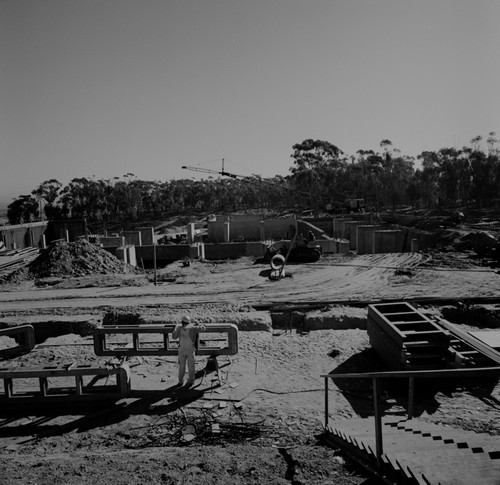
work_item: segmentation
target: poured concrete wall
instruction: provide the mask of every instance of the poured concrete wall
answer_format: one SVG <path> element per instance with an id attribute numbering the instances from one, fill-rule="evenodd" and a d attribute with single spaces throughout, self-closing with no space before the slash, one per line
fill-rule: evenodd
<path id="1" fill-rule="evenodd" d="M 225 231 L 226 229 L 225 220 L 217 220 L 208 222 L 207 227 L 208 240 L 211 242 L 223 242 L 225 239 Z"/>
<path id="2" fill-rule="evenodd" d="M 47 229 L 48 222 L 35 222 L 25 224 L 4 226 L 0 228 L 0 238 L 4 243 L 6 249 L 20 249 L 28 247 L 37 247 L 42 245 L 43 236 Z"/>
<path id="3" fill-rule="evenodd" d="M 333 236 L 336 237 L 343 237 L 344 222 L 348 221 L 352 221 L 352 218 L 342 217 L 340 218 L 334 218 L 333 221 Z"/>
<path id="4" fill-rule="evenodd" d="M 323 253 L 328 254 L 328 253 L 333 254 L 337 254 L 338 252 L 338 241 L 334 240 L 335 239 L 329 240 L 321 240 L 321 239 L 314 242 L 319 245 L 320 245 L 321 248 Z"/>
<path id="5" fill-rule="evenodd" d="M 402 231 L 398 230 L 377 230 L 373 232 L 373 253 L 378 253 L 401 252 L 403 237 Z"/>
<path id="6" fill-rule="evenodd" d="M 295 232 L 296 223 L 296 219 L 289 217 L 291 218 L 275 219 L 268 219 L 264 220 L 264 238 L 269 240 L 271 239 L 273 240 L 290 239 L 294 236 Z"/>
<path id="7" fill-rule="evenodd" d="M 349 252 L 349 248 L 350 244 L 348 240 L 342 238 L 337 240 L 338 248 L 338 253 L 341 254 L 348 254 Z"/>
<path id="8" fill-rule="evenodd" d="M 261 236 L 260 225 L 260 218 L 246 219 L 235 219 L 231 218 L 229 222 L 230 241 L 235 241 L 240 239 L 246 241 L 259 241 Z"/>
<path id="9" fill-rule="evenodd" d="M 373 234 L 375 230 L 382 230 L 381 226 L 375 225 L 362 225 L 356 227 L 357 250 L 358 254 L 371 254 L 373 251 Z"/>
<path id="10" fill-rule="evenodd" d="M 152 245 L 154 242 L 154 231 L 152 227 L 144 227 L 138 229 L 141 234 L 141 244 L 144 245 Z"/>
<path id="11" fill-rule="evenodd" d="M 235 258 L 246 256 L 263 257 L 266 251 L 266 245 L 260 242 L 242 242 L 240 243 L 228 243 L 216 244 L 204 243 L 205 257 L 207 260 Z"/>
<path id="12" fill-rule="evenodd" d="M 358 226 L 364 225 L 364 223 L 359 221 L 346 221 L 344 224 L 344 228 L 345 236 L 350 242 L 350 249 L 353 250 L 357 249 L 357 233 L 356 231 Z"/>
<path id="13" fill-rule="evenodd" d="M 142 246 L 141 232 L 139 231 L 122 231 L 121 235 L 125 238 L 125 244 L 130 244 L 138 246 Z"/>
<path id="14" fill-rule="evenodd" d="M 115 248 L 125 246 L 125 237 L 121 236 L 115 236 L 109 237 L 99 236 L 97 239 L 98 243 L 100 244 L 105 248 Z"/>
<path id="15" fill-rule="evenodd" d="M 187 257 L 192 259 L 198 257 L 198 250 L 197 246 L 192 246 L 184 244 L 170 244 L 166 245 L 156 245 L 156 259 L 158 263 L 180 260 Z M 139 262 L 143 261 L 146 265 L 150 266 L 154 260 L 154 250 L 155 246 L 152 245 L 148 246 L 135 246 L 136 260 Z"/>

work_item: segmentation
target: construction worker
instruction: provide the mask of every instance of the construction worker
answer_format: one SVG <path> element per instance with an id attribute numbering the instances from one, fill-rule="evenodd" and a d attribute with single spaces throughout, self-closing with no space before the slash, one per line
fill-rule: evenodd
<path id="1" fill-rule="evenodd" d="M 186 315 L 184 315 L 181 320 L 181 324 L 177 324 L 172 335 L 173 339 L 179 339 L 178 358 L 179 367 L 178 382 L 179 386 L 183 386 L 186 364 L 187 361 L 188 371 L 188 386 L 193 385 L 195 380 L 195 354 L 197 338 L 198 334 L 207 328 L 203 325 L 192 323 L 190 317 Z"/>

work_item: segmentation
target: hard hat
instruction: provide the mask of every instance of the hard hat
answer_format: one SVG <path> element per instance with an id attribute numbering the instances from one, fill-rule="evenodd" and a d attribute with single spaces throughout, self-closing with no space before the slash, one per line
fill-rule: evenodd
<path id="1" fill-rule="evenodd" d="M 185 315 L 181 317 L 183 318 L 181 319 L 182 323 L 189 323 L 187 324 L 191 323 L 191 320 L 189 316 Z"/>

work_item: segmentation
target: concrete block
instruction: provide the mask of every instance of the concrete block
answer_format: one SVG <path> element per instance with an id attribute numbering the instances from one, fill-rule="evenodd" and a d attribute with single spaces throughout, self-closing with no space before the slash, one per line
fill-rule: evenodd
<path id="1" fill-rule="evenodd" d="M 411 252 L 418 252 L 419 250 L 419 240 L 417 239 L 411 239 Z"/>

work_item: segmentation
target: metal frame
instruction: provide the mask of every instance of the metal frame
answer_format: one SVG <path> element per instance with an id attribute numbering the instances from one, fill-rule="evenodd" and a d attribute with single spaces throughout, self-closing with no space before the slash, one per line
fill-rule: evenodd
<path id="1" fill-rule="evenodd" d="M 8 358 L 30 352 L 35 347 L 35 335 L 33 326 L 29 325 L 23 325 L 19 326 L 5 328 L 0 330 L 0 337 L 6 336 L 8 337 L 19 336 L 15 340 L 19 343 L 15 346 L 0 350 L 0 358 Z"/>
<path id="2" fill-rule="evenodd" d="M 94 351 L 97 356 L 176 356 L 178 352 L 178 341 L 171 338 L 175 327 L 171 325 L 141 325 L 139 326 L 108 326 L 100 328 L 94 330 Z M 202 356 L 233 355 L 238 354 L 238 327 L 233 324 L 208 324 L 205 329 L 199 333 L 200 344 L 196 354 Z M 158 334 L 162 340 L 149 343 L 161 344 L 161 347 L 147 348 L 141 346 L 140 335 Z M 113 334 L 132 335 L 131 344 L 126 345 L 109 343 L 108 337 Z M 224 339 L 210 338 L 211 333 L 228 334 Z M 220 345 L 221 340 L 228 343 L 224 346 Z M 219 341 L 219 345 L 209 345 Z"/>
<path id="3" fill-rule="evenodd" d="M 130 368 L 124 364 L 112 369 L 91 367 L 90 365 L 84 365 L 32 368 L 0 368 L 0 379 L 3 380 L 4 395 L 0 397 L 0 402 L 5 402 L 17 403 L 21 401 L 36 402 L 71 401 L 105 400 L 112 398 L 122 398 L 129 394 L 131 389 Z M 39 388 L 26 390 L 22 393 L 16 394 L 14 390 L 14 381 L 24 379 L 34 379 L 39 381 Z M 61 378 L 74 377 L 74 386 L 68 385 L 61 387 L 51 387 L 50 379 Z M 89 384 L 83 385 L 83 376 L 92 376 L 93 378 Z M 116 376 L 116 384 L 107 383 L 109 376 Z M 102 385 L 93 385 L 99 380 L 105 378 L 106 382 Z"/>
<path id="4" fill-rule="evenodd" d="M 413 418 L 414 382 L 414 378 L 449 378 L 478 377 L 482 378 L 487 377 L 500 377 L 500 367 L 487 367 L 485 368 L 455 369 L 431 370 L 397 371 L 363 373 L 329 374 L 324 374 L 320 376 L 324 378 L 325 388 L 325 429 L 328 425 L 329 419 L 329 414 L 328 383 L 329 379 L 339 379 L 368 378 L 372 378 L 376 448 L 376 454 L 377 466 L 380 468 L 382 464 L 383 444 L 382 427 L 382 415 L 380 403 L 380 380 L 386 378 L 401 378 L 409 380 L 408 411 L 408 419 Z"/>

